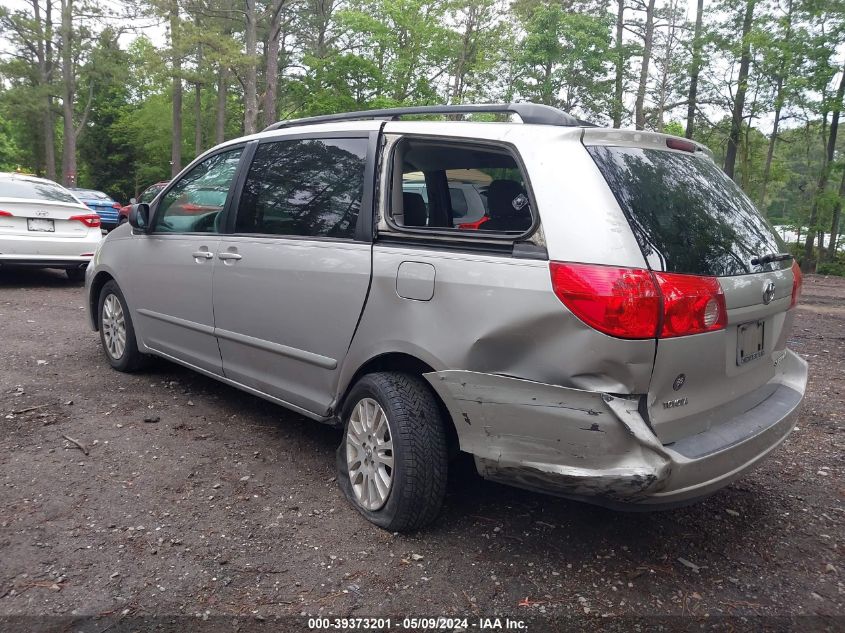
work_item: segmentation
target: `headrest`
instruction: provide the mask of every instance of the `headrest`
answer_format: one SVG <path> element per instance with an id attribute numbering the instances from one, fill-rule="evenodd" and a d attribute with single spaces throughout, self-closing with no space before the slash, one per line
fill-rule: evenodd
<path id="1" fill-rule="evenodd" d="M 510 217 L 527 214 L 527 209 L 525 209 L 529 202 L 524 190 L 518 182 L 510 180 L 493 180 L 487 189 L 488 213 L 491 219 Z"/>
<path id="2" fill-rule="evenodd" d="M 427 211 L 423 197 L 419 193 L 403 192 L 404 226 L 426 226 L 427 220 Z"/>

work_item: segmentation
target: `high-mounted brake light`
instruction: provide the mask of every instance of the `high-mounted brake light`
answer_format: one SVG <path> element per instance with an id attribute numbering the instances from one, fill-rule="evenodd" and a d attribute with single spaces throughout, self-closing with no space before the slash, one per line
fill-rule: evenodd
<path id="1" fill-rule="evenodd" d="M 693 142 L 675 138 L 668 138 L 666 141 L 667 148 L 683 151 L 694 153 L 696 150 L 696 146 Z"/>
<path id="2" fill-rule="evenodd" d="M 793 282 L 791 298 L 790 308 L 796 306 L 801 296 L 803 284 L 803 276 L 800 267 L 797 262 L 793 260 L 792 268 L 793 276 Z"/>
<path id="3" fill-rule="evenodd" d="M 90 228 L 95 228 L 101 226 L 101 220 L 99 215 L 95 214 L 87 214 L 85 215 L 78 215 L 72 216 L 68 219 L 72 221 L 80 221 L 86 226 Z"/>
<path id="4" fill-rule="evenodd" d="M 645 269 L 569 263 L 550 262 L 552 284 L 555 294 L 577 317 L 595 329 L 615 337 L 630 339 L 667 338 L 701 333 L 724 329 L 727 322 L 727 311 L 723 292 L 717 278 L 667 273 L 654 273 Z"/>

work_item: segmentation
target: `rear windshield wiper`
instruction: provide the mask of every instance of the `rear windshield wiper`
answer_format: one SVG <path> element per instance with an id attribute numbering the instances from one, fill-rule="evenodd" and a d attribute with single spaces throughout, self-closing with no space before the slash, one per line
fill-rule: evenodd
<path id="1" fill-rule="evenodd" d="M 763 265 L 775 262 L 788 260 L 793 258 L 792 254 L 788 253 L 769 253 L 762 256 L 753 258 L 749 261 L 753 265 Z"/>

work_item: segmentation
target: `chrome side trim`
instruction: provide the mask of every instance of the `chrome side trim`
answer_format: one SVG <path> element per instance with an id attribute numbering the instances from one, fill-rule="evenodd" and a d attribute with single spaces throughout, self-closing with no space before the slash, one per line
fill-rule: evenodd
<path id="1" fill-rule="evenodd" d="M 201 324 L 191 321 L 145 309 L 138 309 L 137 313 L 150 318 L 205 334 L 214 336 L 214 327 Z"/>
<path id="2" fill-rule="evenodd" d="M 259 349 L 288 357 L 329 370 L 333 370 L 337 368 L 337 360 L 317 354 L 253 337 L 237 333 L 222 329 L 214 328 L 214 334 L 219 338 L 239 343 Z"/>

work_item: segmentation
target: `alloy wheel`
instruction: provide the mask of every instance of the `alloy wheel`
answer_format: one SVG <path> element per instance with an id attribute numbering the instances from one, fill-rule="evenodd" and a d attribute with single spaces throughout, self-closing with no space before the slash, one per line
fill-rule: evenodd
<path id="1" fill-rule="evenodd" d="M 103 303 L 102 316 L 102 325 L 103 339 L 107 352 L 114 360 L 118 360 L 123 356 L 126 346 L 126 324 L 124 312 L 121 303 L 117 296 L 113 294 L 109 294 L 105 299 Z"/>
<path id="2" fill-rule="evenodd" d="M 393 483 L 394 459 L 393 443 L 387 417 L 384 411 L 377 401 L 371 398 L 363 398 L 357 403 L 352 412 L 347 426 L 346 439 L 346 454 L 349 477 L 357 502 L 364 508 L 371 511 L 379 510 L 386 503 Z"/>

